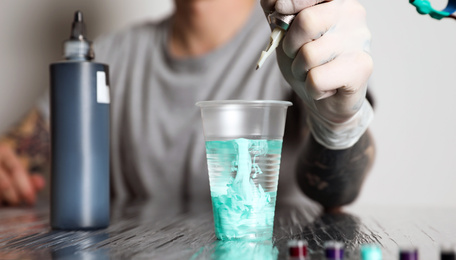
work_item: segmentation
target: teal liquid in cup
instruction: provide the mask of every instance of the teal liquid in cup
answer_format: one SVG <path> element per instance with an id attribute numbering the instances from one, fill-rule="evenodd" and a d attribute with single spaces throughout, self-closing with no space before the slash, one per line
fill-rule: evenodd
<path id="1" fill-rule="evenodd" d="M 272 238 L 274 217 L 282 146 L 282 140 L 250 139 L 241 138 L 232 140 L 216 141 L 206 141 L 206 149 L 212 202 L 216 237 L 221 240 L 241 240 L 258 241 Z"/>

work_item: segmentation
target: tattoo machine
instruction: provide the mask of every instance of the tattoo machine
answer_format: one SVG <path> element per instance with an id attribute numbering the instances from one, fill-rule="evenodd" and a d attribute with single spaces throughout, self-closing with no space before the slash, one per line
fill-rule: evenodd
<path id="1" fill-rule="evenodd" d="M 260 58 L 257 63 L 257 70 L 263 65 L 266 60 L 278 46 L 295 17 L 295 15 L 285 15 L 281 14 L 274 12 L 268 16 L 268 20 L 272 27 L 274 28 L 270 36 L 270 40 L 269 44 L 266 49 L 267 50 L 262 51 Z"/>
<path id="2" fill-rule="evenodd" d="M 439 20 L 443 18 L 451 18 L 456 19 L 456 0 L 448 0 L 448 4 L 447 4 L 446 8 L 441 11 L 437 10 L 433 8 L 428 0 L 409 0 L 410 4 L 411 4 L 416 7 L 417 12 L 423 15 L 429 14 L 432 18 Z"/>

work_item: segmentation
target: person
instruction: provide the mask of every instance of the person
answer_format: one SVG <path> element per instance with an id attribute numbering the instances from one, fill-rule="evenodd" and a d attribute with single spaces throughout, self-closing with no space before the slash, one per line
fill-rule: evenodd
<path id="1" fill-rule="evenodd" d="M 304 194 L 328 210 L 337 209 L 352 202 L 357 196 L 374 159 L 375 150 L 372 136 L 367 128 L 372 117 L 372 108 L 366 99 L 367 83 L 373 68 L 373 63 L 369 51 L 371 34 L 367 26 L 365 10 L 357 0 L 261 0 L 261 5 L 255 0 L 175 0 L 175 12 L 163 21 L 139 24 L 117 33 L 103 36 L 95 42 L 96 60 L 110 65 L 111 101 L 111 188 L 113 198 L 151 198 L 163 201 L 201 202 L 210 199 L 204 141 L 199 111 L 195 103 L 202 100 L 242 99 L 247 100 L 260 99 L 289 100 L 295 104 L 289 109 L 283 147 L 278 199 L 287 200 Z M 23 149 L 23 142 L 32 143 L 37 140 L 49 142 L 48 128 L 42 126 L 48 119 L 48 104 L 43 100 L 18 127 L 12 129 L 0 146 L 0 200 L 6 205 L 17 205 L 24 202 L 33 204 L 36 199 L 36 192 L 43 187 L 43 178 L 31 173 L 49 161 L 48 145 L 36 146 L 43 152 L 31 154 Z M 269 41 L 270 28 L 264 16 L 274 11 L 284 14 L 297 14 L 277 51 L 259 70 L 255 71 L 259 55 Z M 20 158 L 26 158 L 26 164 L 22 163 Z"/>

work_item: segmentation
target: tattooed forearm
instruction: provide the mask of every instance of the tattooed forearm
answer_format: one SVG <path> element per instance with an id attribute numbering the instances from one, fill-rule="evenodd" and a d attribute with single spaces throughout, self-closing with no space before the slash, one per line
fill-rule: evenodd
<path id="1" fill-rule="evenodd" d="M 353 147 L 343 150 L 331 150 L 324 147 L 315 141 L 312 135 L 308 135 L 306 142 L 298 163 L 297 174 L 298 183 L 304 193 L 310 198 L 318 202 L 327 210 L 336 209 L 354 201 L 358 195 L 364 180 L 374 160 L 375 150 L 373 140 L 368 130 Z"/>
<path id="2" fill-rule="evenodd" d="M 14 149 L 18 156 L 25 160 L 30 172 L 37 172 L 42 173 L 49 167 L 50 157 L 50 140 L 49 127 L 38 111 L 32 110 L 21 123 L 8 132 L 1 141 L 9 144 Z"/>

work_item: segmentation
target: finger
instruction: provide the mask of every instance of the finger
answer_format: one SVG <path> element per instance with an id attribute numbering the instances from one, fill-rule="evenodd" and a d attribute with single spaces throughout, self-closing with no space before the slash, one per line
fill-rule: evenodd
<path id="1" fill-rule="evenodd" d="M 275 10 L 280 13 L 283 14 L 295 14 L 306 8 L 316 5 L 323 2 L 331 2 L 327 0 L 277 0 L 276 4 L 275 5 Z"/>
<path id="2" fill-rule="evenodd" d="M 327 93 L 337 93 L 337 99 L 341 106 L 340 108 L 343 109 L 350 108 L 346 104 L 355 104 L 358 100 L 357 94 L 359 90 L 365 87 L 373 69 L 373 64 L 371 56 L 365 52 L 359 50 L 359 52 L 347 54 L 342 54 L 332 61 L 323 65 L 311 69 L 308 73 L 305 85 L 306 90 L 314 100 L 320 100 L 332 96 Z"/>
<path id="3" fill-rule="evenodd" d="M 11 179 L 14 187 L 21 198 L 29 204 L 33 204 L 35 201 L 35 191 L 33 187 L 28 173 L 12 149 L 5 149 L 4 157 L 4 161 Z"/>
<path id="4" fill-rule="evenodd" d="M 286 55 L 291 58 L 295 57 L 297 53 L 303 45 L 319 39 L 332 28 L 339 15 L 335 6 L 327 4 L 323 4 L 302 11 L 296 16 L 287 33 L 283 40 L 283 49 Z"/>
<path id="5" fill-rule="evenodd" d="M 351 94 L 356 93 L 359 88 L 365 85 L 373 69 L 373 64 L 371 56 L 364 52 L 358 51 L 360 52 L 341 55 L 332 61 L 323 65 L 316 67 L 308 72 L 306 83 L 306 88 L 308 92 L 314 100 L 320 100 L 323 95 L 327 92 L 337 90 L 339 95 L 346 96 L 348 99 Z"/>
<path id="6" fill-rule="evenodd" d="M 9 176 L 4 169 L 0 166 L 0 196 L 3 200 L 5 202 L 10 205 L 17 205 L 19 202 L 19 197 L 17 193 L 16 193 L 13 185 L 9 177 Z M 0 204 L 1 202 L 2 200 L 0 200 Z"/>
<path id="7" fill-rule="evenodd" d="M 45 185 L 45 181 L 42 175 L 38 174 L 32 174 L 30 177 L 32 184 L 35 190 L 35 191 L 39 191 L 43 189 Z"/>
<path id="8" fill-rule="evenodd" d="M 310 42 L 302 46 L 298 53 L 293 61 L 291 68 L 293 75 L 296 79 L 303 81 L 306 79 L 307 73 L 309 70 L 327 63 L 333 60 L 342 53 L 342 47 L 341 42 L 343 41 L 337 39 L 337 36 L 333 35 L 326 35 L 319 39 L 320 40 Z"/>

